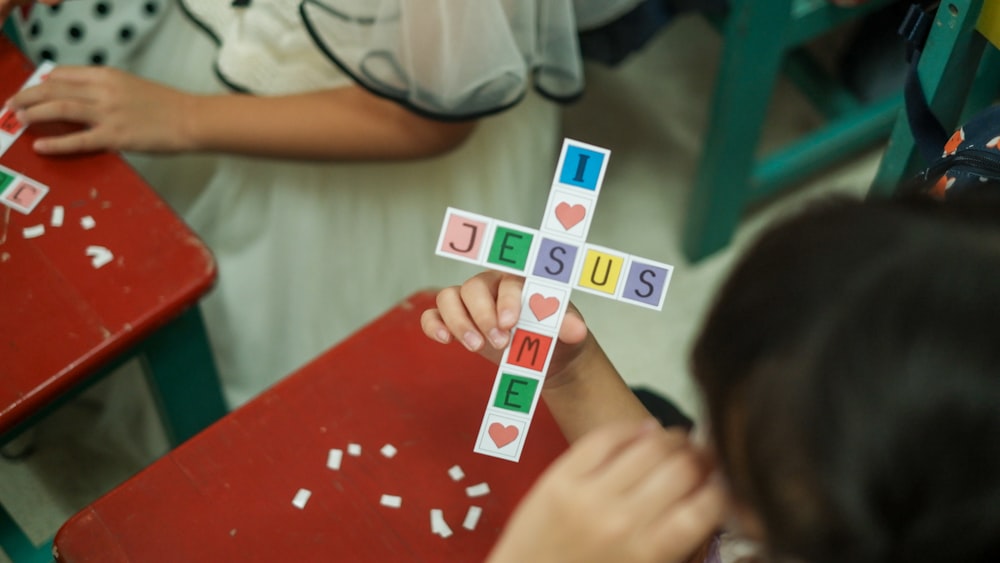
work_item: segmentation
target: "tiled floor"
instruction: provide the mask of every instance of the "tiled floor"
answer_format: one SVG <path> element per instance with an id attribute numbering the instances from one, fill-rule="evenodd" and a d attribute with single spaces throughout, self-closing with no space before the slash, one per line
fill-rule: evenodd
<path id="1" fill-rule="evenodd" d="M 690 413 L 697 414 L 698 398 L 686 372 L 687 350 L 714 289 L 740 247 L 773 218 L 820 194 L 836 191 L 863 193 L 873 176 L 882 148 L 871 149 L 750 214 L 741 226 L 733 246 L 697 264 L 687 264 L 679 249 L 679 233 L 704 127 L 720 44 L 718 36 L 698 17 L 679 18 L 644 51 L 615 70 L 595 66 L 589 69 L 586 98 L 566 110 L 565 135 L 613 150 L 598 209 L 589 237 L 591 242 L 675 265 L 676 269 L 663 311 L 658 313 L 583 294 L 573 296 L 593 330 L 630 383 L 651 387 L 677 400 Z M 51 535 L 69 515 L 149 461 L 121 451 L 115 446 L 115 433 L 131 427 L 127 422 L 103 430 L 91 428 L 100 413 L 98 404 L 83 398 L 57 412 L 36 434 L 36 453 L 23 462 L 0 462 L 0 500 L 37 540 Z M 764 144 L 771 145 L 816 125 L 818 118 L 787 84 L 781 83 L 769 124 Z M 118 392 L 137 394 L 129 400 L 147 400 L 139 385 L 123 385 Z M 153 451 L 163 447 L 162 436 L 150 435 Z M 140 381 L 134 370 L 115 376 Z"/>

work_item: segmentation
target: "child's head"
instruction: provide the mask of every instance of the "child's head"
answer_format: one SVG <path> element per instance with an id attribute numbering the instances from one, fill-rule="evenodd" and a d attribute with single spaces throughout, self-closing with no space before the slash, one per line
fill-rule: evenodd
<path id="1" fill-rule="evenodd" d="M 993 203 L 907 201 L 832 201 L 801 214 L 769 231 L 749 250 L 725 284 L 694 349 L 693 368 L 706 397 L 711 433 L 737 502 L 754 514 L 763 531 L 762 540 L 775 559 L 793 558 L 814 563 L 1000 561 L 1000 209 Z"/>

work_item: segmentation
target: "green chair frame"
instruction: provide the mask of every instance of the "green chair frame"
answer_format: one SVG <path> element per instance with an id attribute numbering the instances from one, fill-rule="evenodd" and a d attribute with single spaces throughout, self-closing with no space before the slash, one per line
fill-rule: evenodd
<path id="1" fill-rule="evenodd" d="M 1000 50 L 990 45 L 976 28 L 984 0 L 951 0 L 939 6 L 917 69 L 917 74 L 932 111 L 947 131 L 953 130 L 975 113 L 993 103 L 1000 92 Z M 922 161 L 904 111 L 900 112 L 885 152 L 870 188 L 870 194 L 884 196 L 891 194 L 900 183 L 912 177 L 929 164 Z"/>
<path id="2" fill-rule="evenodd" d="M 890 0 L 874 0 L 853 8 L 835 7 L 826 0 L 732 0 L 729 11 L 718 21 L 723 37 L 723 50 L 710 109 L 710 119 L 690 199 L 683 234 L 683 250 L 688 259 L 695 262 L 728 245 L 747 207 L 865 148 L 887 138 L 902 102 L 902 93 L 871 102 L 862 102 L 824 69 L 802 46 L 812 39 L 889 4 Z M 783 71 L 827 119 L 820 128 L 765 155 L 757 156 L 759 141 L 778 74 Z"/>

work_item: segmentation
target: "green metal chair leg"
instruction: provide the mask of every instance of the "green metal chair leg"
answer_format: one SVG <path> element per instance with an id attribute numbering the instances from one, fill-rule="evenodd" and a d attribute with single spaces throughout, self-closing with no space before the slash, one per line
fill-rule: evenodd
<path id="1" fill-rule="evenodd" d="M 141 356 L 153 396 L 160 411 L 161 417 L 168 439 L 173 446 L 180 444 L 226 414 L 227 408 L 220 387 L 206 331 L 199 308 L 195 305 L 147 341 Z"/>
<path id="2" fill-rule="evenodd" d="M 35 546 L 4 508 L 0 505 L 0 549 L 15 563 L 49 563 L 53 561 L 52 550 L 52 539 L 48 540 L 40 546 Z"/>
<path id="3" fill-rule="evenodd" d="M 979 67 L 966 100 L 960 123 L 964 123 L 976 113 L 997 101 L 1000 91 L 1000 48 L 986 44 Z"/>
<path id="4" fill-rule="evenodd" d="M 754 164 L 754 151 L 746 148 L 757 146 L 774 86 L 783 63 L 785 40 L 783 32 L 789 25 L 791 0 L 764 2 L 745 0 L 733 4 L 725 20 L 723 38 L 725 46 L 717 75 L 714 97 L 710 110 L 710 121 L 688 209 L 683 236 L 684 251 L 690 260 L 697 260 L 727 245 L 731 238 L 749 195 L 747 186 Z"/>
<path id="5" fill-rule="evenodd" d="M 966 99 L 980 63 L 986 41 L 975 29 L 983 0 L 954 0 L 938 8 L 935 21 L 922 54 L 918 69 L 918 75 L 931 109 L 946 129 L 956 127 L 966 105 Z M 911 177 L 926 166 L 916 148 L 904 111 L 897 120 L 870 191 L 874 195 L 890 195 L 898 184 Z"/>

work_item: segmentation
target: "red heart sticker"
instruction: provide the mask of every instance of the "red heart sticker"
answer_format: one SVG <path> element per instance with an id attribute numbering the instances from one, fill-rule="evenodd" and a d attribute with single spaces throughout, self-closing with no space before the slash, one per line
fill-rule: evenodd
<path id="1" fill-rule="evenodd" d="M 555 211 L 556 216 L 559 221 L 567 231 L 582 221 L 586 214 L 586 208 L 581 204 L 572 205 L 562 202 L 557 205 Z"/>
<path id="2" fill-rule="evenodd" d="M 497 422 L 494 422 L 489 426 L 488 433 L 490 437 L 499 449 L 509 444 L 515 440 L 519 434 L 517 427 L 513 425 L 507 426 Z"/>
<path id="3" fill-rule="evenodd" d="M 546 297 L 537 293 L 530 296 L 529 301 L 529 307 L 537 320 L 541 321 L 557 312 L 560 303 L 558 299 L 554 297 Z"/>

